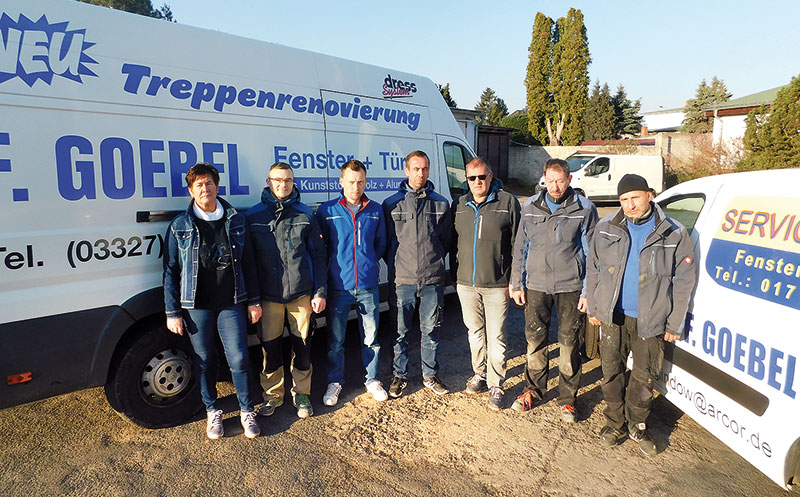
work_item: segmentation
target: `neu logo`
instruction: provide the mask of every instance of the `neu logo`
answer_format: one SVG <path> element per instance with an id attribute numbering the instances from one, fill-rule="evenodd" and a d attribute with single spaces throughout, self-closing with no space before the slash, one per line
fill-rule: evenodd
<path id="1" fill-rule="evenodd" d="M 84 52 L 96 43 L 85 42 L 85 29 L 67 30 L 68 22 L 49 24 L 44 14 L 38 21 L 34 22 L 21 14 L 16 22 L 4 12 L 0 20 L 0 84 L 17 76 L 31 88 L 38 78 L 50 86 L 54 75 L 61 76 L 82 83 L 81 76 L 98 76 L 85 65 L 98 63 Z"/>
<path id="2" fill-rule="evenodd" d="M 411 93 L 416 93 L 417 89 L 415 83 L 411 82 L 406 82 L 392 78 L 390 74 L 384 79 L 383 90 L 383 95 L 389 98 L 411 96 Z"/>

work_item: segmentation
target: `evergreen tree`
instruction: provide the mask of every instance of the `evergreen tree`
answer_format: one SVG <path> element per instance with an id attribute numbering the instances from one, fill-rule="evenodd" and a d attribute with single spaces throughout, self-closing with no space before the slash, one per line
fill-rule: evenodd
<path id="1" fill-rule="evenodd" d="M 510 133 L 510 140 L 515 143 L 537 145 L 541 144 L 540 142 L 534 139 L 529 130 L 528 120 L 529 120 L 527 109 L 525 110 L 517 111 L 503 118 L 500 122 L 501 126 L 515 129 Z"/>
<path id="2" fill-rule="evenodd" d="M 611 100 L 614 107 L 615 117 L 614 136 L 615 140 L 627 135 L 638 135 L 641 131 L 643 121 L 643 117 L 640 113 L 641 109 L 641 100 L 632 101 L 628 99 L 624 87 L 620 84 L 617 89 L 616 93 Z"/>
<path id="3" fill-rule="evenodd" d="M 685 117 L 682 124 L 681 131 L 692 133 L 702 133 L 712 131 L 713 125 L 713 118 L 705 116 L 705 111 L 715 104 L 724 102 L 730 99 L 731 95 L 726 88 L 724 83 L 714 75 L 711 85 L 707 85 L 705 79 L 703 79 L 697 89 L 695 98 L 688 101 L 684 109 Z"/>
<path id="4" fill-rule="evenodd" d="M 608 85 L 605 83 L 601 89 L 598 80 L 593 87 L 592 92 L 588 100 L 584 116 L 584 138 L 587 140 L 609 140 L 614 138 L 615 130 L 615 110 Z"/>
<path id="5" fill-rule="evenodd" d="M 556 133 L 549 136 L 551 144 L 577 145 L 583 140 L 583 119 L 588 100 L 588 91 L 589 83 L 588 66 L 591 62 L 586 31 L 581 10 L 571 8 L 565 18 L 561 18 L 556 22 L 557 34 L 553 50 L 553 66 L 551 82 L 551 88 L 554 98 L 556 117 L 560 126 L 556 124 Z M 557 134 L 558 128 L 562 128 L 562 134 Z"/>
<path id="6" fill-rule="evenodd" d="M 737 165 L 737 170 L 752 170 L 800 167 L 800 76 L 793 78 L 790 84 L 779 91 L 768 114 L 766 108 L 762 106 L 758 111 L 751 111 L 746 120 L 747 126 L 744 138 L 745 156 Z"/>
<path id="7" fill-rule="evenodd" d="M 550 81 L 552 70 L 553 26 L 553 20 L 538 12 L 534 21 L 531 43 L 529 47 L 529 59 L 525 81 L 526 88 L 527 118 L 529 133 L 538 144 L 548 143 L 548 136 L 545 119 L 553 113 L 553 103 L 550 91 Z"/>
<path id="8" fill-rule="evenodd" d="M 451 108 L 456 108 L 457 106 L 456 102 L 452 97 L 450 91 L 450 87 L 449 83 L 445 84 L 446 85 L 436 84 L 436 85 L 447 105 Z"/>
<path id="9" fill-rule="evenodd" d="M 491 126 L 499 126 L 501 121 L 508 113 L 507 107 L 503 100 L 497 96 L 491 88 L 487 87 L 482 94 L 479 103 L 475 106 L 475 110 L 481 113 L 476 117 L 476 121 L 480 124 Z"/>

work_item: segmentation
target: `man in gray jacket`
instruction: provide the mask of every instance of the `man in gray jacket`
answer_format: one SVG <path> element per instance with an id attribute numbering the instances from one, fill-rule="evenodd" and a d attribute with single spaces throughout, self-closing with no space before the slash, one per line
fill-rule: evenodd
<path id="1" fill-rule="evenodd" d="M 437 377 L 439 367 L 437 354 L 445 285 L 445 258 L 450 245 L 452 226 L 452 217 L 449 202 L 441 195 L 435 192 L 433 183 L 429 181 L 430 161 L 424 151 L 416 150 L 406 157 L 404 171 L 407 177 L 401 184 L 398 192 L 389 197 L 383 202 L 383 206 L 387 228 L 388 253 L 386 258 L 394 301 L 389 303 L 397 310 L 397 337 L 395 342 L 393 363 L 394 375 L 388 394 L 395 398 L 400 397 L 407 385 L 408 373 L 408 332 L 411 326 L 415 310 L 419 304 L 421 339 L 421 359 L 424 386 L 438 395 L 446 394 L 449 390 Z"/>
<path id="2" fill-rule="evenodd" d="M 655 455 L 658 449 L 645 428 L 652 402 L 654 380 L 661 371 L 664 354 L 664 342 L 673 342 L 683 337 L 687 312 L 697 276 L 693 245 L 686 229 L 672 218 L 667 217 L 658 205 L 653 202 L 646 180 L 639 175 L 627 174 L 619 181 L 618 190 L 621 208 L 616 214 L 600 221 L 595 229 L 587 268 L 587 288 L 589 321 L 601 329 L 600 355 L 603 374 L 602 389 L 606 405 L 604 412 L 606 424 L 600 431 L 601 444 L 611 447 L 622 441 L 627 433 L 646 455 Z M 630 375 L 626 377 L 626 364 L 629 351 L 634 359 Z"/>
<path id="3" fill-rule="evenodd" d="M 586 259 L 592 234 L 598 217 L 595 205 L 570 187 L 571 176 L 567 162 L 561 159 L 549 159 L 545 166 L 546 190 L 531 198 L 523 207 L 519 234 L 515 243 L 511 285 L 514 299 L 518 305 L 525 305 L 525 332 L 527 344 L 525 375 L 526 385 L 524 393 L 518 397 L 512 406 L 513 410 L 526 411 L 543 398 L 547 388 L 549 327 L 554 306 L 558 317 L 559 367 L 558 403 L 563 421 L 575 422 L 575 402 L 580 381 L 582 363 L 579 352 L 578 336 L 581 324 L 581 313 L 586 311 L 585 275 Z"/>
<path id="4" fill-rule="evenodd" d="M 489 389 L 489 409 L 500 410 L 503 405 L 503 383 L 506 372 L 506 346 L 505 323 L 510 304 L 509 291 L 512 251 L 520 215 L 520 206 L 515 196 L 502 190 L 502 182 L 494 177 L 487 163 L 481 158 L 475 158 L 466 165 L 466 174 L 470 191 L 458 199 L 453 208 L 456 237 L 456 263 L 450 268 L 456 272 L 457 291 L 461 304 L 464 322 L 467 327 L 471 354 L 471 361 L 474 374 L 467 384 L 466 391 L 473 394 Z"/>

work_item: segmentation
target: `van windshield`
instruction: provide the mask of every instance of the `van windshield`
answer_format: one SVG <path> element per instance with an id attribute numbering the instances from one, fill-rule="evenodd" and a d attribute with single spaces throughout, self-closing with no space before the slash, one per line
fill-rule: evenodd
<path id="1" fill-rule="evenodd" d="M 566 159 L 569 166 L 570 173 L 574 173 L 583 168 L 585 164 L 594 158 L 594 156 L 589 156 L 577 155 L 575 156 L 571 156 Z"/>

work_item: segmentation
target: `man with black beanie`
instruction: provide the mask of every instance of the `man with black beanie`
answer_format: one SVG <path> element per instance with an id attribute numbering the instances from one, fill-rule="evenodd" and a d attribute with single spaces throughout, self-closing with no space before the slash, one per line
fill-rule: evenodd
<path id="1" fill-rule="evenodd" d="M 637 174 L 625 174 L 617 185 L 621 209 L 615 214 L 600 221 L 596 227 L 589 254 L 587 272 L 588 320 L 601 328 L 600 354 L 603 375 L 602 388 L 606 405 L 604 412 L 606 424 L 600 431 L 600 443 L 611 448 L 627 436 L 636 441 L 644 455 L 656 455 L 657 447 L 648 432 L 646 423 L 651 409 L 654 381 L 661 371 L 665 344 L 683 338 L 686 315 L 697 277 L 693 246 L 688 232 L 680 223 L 669 217 L 652 201 L 653 196 L 645 179 Z M 628 353 L 632 352 L 633 364 L 630 376 L 625 376 Z"/>

